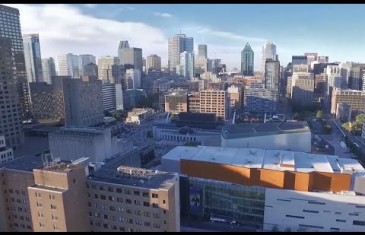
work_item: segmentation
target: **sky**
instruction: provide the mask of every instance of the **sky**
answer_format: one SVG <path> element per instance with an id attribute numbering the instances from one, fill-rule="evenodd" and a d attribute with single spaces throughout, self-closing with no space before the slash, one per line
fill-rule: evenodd
<path id="1" fill-rule="evenodd" d="M 4 4 L 19 9 L 22 33 L 39 33 L 42 58 L 53 57 L 57 60 L 57 56 L 65 53 L 82 54 L 91 54 L 97 57 L 110 55 L 117 56 L 118 43 L 122 40 L 128 40 L 130 46 L 142 48 L 144 58 L 153 53 L 159 55 L 162 59 L 162 65 L 167 66 L 168 38 L 180 32 L 194 38 L 194 47 L 197 54 L 198 44 L 208 44 L 208 58 L 220 58 L 230 72 L 234 67 L 240 69 L 241 52 L 247 42 L 251 45 L 254 52 L 255 70 L 261 70 L 261 57 L 263 44 L 267 41 L 271 41 L 276 45 L 281 65 L 286 66 L 291 60 L 291 55 L 302 55 L 306 52 L 316 52 L 320 55 L 329 56 L 329 61 L 348 61 L 365 62 L 365 32 L 364 28 L 365 16 L 365 5 L 360 4 L 345 5 L 341 4 L 168 4 Z"/>

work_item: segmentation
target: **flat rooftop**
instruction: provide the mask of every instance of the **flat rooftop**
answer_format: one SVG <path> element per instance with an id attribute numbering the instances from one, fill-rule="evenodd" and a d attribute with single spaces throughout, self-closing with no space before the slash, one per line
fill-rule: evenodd
<path id="1" fill-rule="evenodd" d="M 227 125 L 222 128 L 222 134 L 223 138 L 227 139 L 242 138 L 262 136 L 282 134 L 292 133 L 311 132 L 307 122 L 301 121 L 296 122 L 278 122 L 256 123 L 243 123 L 231 125 Z"/>
<path id="2" fill-rule="evenodd" d="M 69 128 L 63 127 L 58 130 L 50 134 L 63 135 L 74 135 L 79 136 L 92 137 L 97 136 L 103 133 L 107 128 L 97 127 L 79 128 Z"/>
<path id="3" fill-rule="evenodd" d="M 138 187 L 152 189 L 167 188 L 171 187 L 171 184 L 168 184 L 170 180 L 177 176 L 175 175 L 177 174 L 164 172 L 149 170 L 147 172 L 144 176 L 139 176 L 127 174 L 120 173 L 115 167 L 115 169 L 105 168 L 101 168 L 93 173 L 92 175 L 88 176 L 88 180 L 106 183 L 117 184 L 128 186 Z"/>
<path id="4" fill-rule="evenodd" d="M 353 159 L 341 158 L 332 155 L 312 154 L 303 152 L 299 152 L 280 150 L 267 150 L 255 148 L 227 148 L 219 147 L 199 146 L 195 147 L 187 146 L 178 146 L 170 151 L 161 158 L 178 161 L 183 160 L 188 160 L 208 162 L 245 167 L 246 168 L 258 168 L 282 171 L 312 172 L 345 173 L 356 173 L 365 172 L 365 170 L 357 160 Z"/>
<path id="5" fill-rule="evenodd" d="M 0 168 L 2 168 L 4 167 L 8 169 L 18 170 L 23 171 L 27 171 L 32 172 L 34 168 L 35 169 L 38 169 L 43 168 L 43 164 L 44 166 L 42 159 L 40 155 L 29 155 L 21 157 L 15 159 L 12 161 L 1 164 L 0 163 Z"/>

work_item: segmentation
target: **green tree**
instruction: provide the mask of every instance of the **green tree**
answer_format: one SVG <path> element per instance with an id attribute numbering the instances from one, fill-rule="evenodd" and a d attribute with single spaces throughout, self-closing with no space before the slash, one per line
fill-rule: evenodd
<path id="1" fill-rule="evenodd" d="M 116 110 L 113 114 L 113 116 L 116 120 L 120 121 L 121 119 L 121 114 L 117 111 Z"/>
<path id="2" fill-rule="evenodd" d="M 361 124 L 362 125 L 365 120 L 365 114 L 360 114 L 356 116 L 355 122 Z"/>
<path id="3" fill-rule="evenodd" d="M 350 122 L 346 122 L 342 124 L 342 127 L 349 132 L 351 132 L 352 128 L 351 127 Z"/>
<path id="4" fill-rule="evenodd" d="M 316 118 L 319 119 L 323 119 L 324 117 L 324 112 L 322 110 L 318 110 L 316 114 Z"/>

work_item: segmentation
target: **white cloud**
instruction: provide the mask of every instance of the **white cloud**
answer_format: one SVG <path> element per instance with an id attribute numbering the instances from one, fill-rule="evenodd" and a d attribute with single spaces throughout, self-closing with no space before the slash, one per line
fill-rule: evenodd
<path id="1" fill-rule="evenodd" d="M 173 17 L 173 15 L 168 13 L 156 12 L 155 11 L 154 15 L 157 16 L 165 18 L 169 18 Z"/>
<path id="2" fill-rule="evenodd" d="M 210 35 L 236 41 L 249 42 L 260 42 L 264 43 L 266 40 L 267 39 L 261 38 L 253 37 L 237 34 L 230 32 L 223 31 L 213 30 L 209 28 L 200 28 L 198 31 L 198 32 L 206 35 Z"/>
<path id="3" fill-rule="evenodd" d="M 108 55 L 117 56 L 117 48 L 120 40 L 128 40 L 131 47 L 139 47 L 143 49 L 143 56 L 147 56 L 150 54 L 157 54 L 166 60 L 162 62 L 167 64 L 167 40 L 167 38 L 161 30 L 144 23 L 132 22 L 121 22 L 116 20 L 95 18 L 89 15 L 83 14 L 77 7 L 70 5 L 41 5 L 19 4 L 6 4 L 19 9 L 22 33 L 40 33 L 40 39 L 42 57 L 56 57 L 61 54 L 67 53 L 82 54 L 87 53 L 95 55 L 97 57 Z"/>
<path id="4" fill-rule="evenodd" d="M 93 8 L 97 6 L 97 4 L 85 4 L 85 6 L 89 8 Z"/>

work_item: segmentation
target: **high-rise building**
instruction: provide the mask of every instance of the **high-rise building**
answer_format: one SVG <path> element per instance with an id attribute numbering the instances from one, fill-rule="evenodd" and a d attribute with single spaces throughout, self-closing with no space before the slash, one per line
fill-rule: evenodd
<path id="1" fill-rule="evenodd" d="M 278 90 L 279 92 L 280 82 L 280 62 L 275 60 L 267 59 L 265 63 L 265 75 L 264 73 L 265 88 L 268 89 Z"/>
<path id="2" fill-rule="evenodd" d="M 201 69 L 203 73 L 208 71 L 208 64 L 207 49 L 207 45 L 203 44 L 199 45 L 198 46 L 198 54 L 196 60 L 196 67 Z"/>
<path id="3" fill-rule="evenodd" d="M 48 58 L 42 59 L 42 67 L 43 77 L 43 81 L 49 83 L 49 84 L 53 81 L 50 79 L 54 76 L 56 76 L 56 71 L 55 62 L 53 58 L 54 57 L 52 57 Z"/>
<path id="4" fill-rule="evenodd" d="M 22 123 L 21 106 L 19 101 L 19 97 L 17 83 L 17 72 L 14 67 L 15 59 L 12 52 L 12 41 L 10 38 L 0 37 L 0 70 L 1 74 L 0 79 L 1 84 L 7 84 L 3 86 L 0 95 L 0 99 L 2 103 L 0 106 L 2 113 L 0 129 L 0 135 L 5 137 L 6 145 L 10 147 L 18 147 L 23 141 L 24 136 L 23 135 Z M 0 5 L 0 14 L 3 10 Z"/>
<path id="5" fill-rule="evenodd" d="M 51 232 L 116 232 L 145 232 L 149 231 L 158 232 L 180 232 L 180 201 L 179 178 L 177 174 L 148 170 L 131 166 L 130 160 L 139 158 L 141 150 L 137 151 L 133 150 L 121 156 L 123 166 L 119 167 L 110 164 L 100 169 L 94 170 L 92 174 L 85 166 L 81 159 L 72 163 L 66 160 L 53 163 L 45 166 L 40 156 L 30 156 L 12 163 L 6 163 L 2 165 L 0 179 L 4 184 L 0 193 L 3 205 L 7 202 L 9 206 L 0 206 L 0 230 L 4 232 L 30 232 L 34 231 Z M 83 135 L 92 138 L 97 134 L 91 132 Z M 78 208 L 75 212 L 75 204 Z"/>
<path id="6" fill-rule="evenodd" d="M 335 88 L 332 92 L 331 105 L 331 114 L 336 114 L 337 116 L 337 105 L 341 103 L 343 103 L 351 106 L 351 110 L 356 113 L 365 112 L 365 92 L 357 90 L 343 89 L 339 89 Z"/>
<path id="7" fill-rule="evenodd" d="M 94 76 L 98 77 L 98 66 L 94 63 L 88 63 L 90 64 L 86 64 L 83 68 L 83 72 L 84 76 Z"/>
<path id="8" fill-rule="evenodd" d="M 83 75 L 87 76 L 87 74 L 84 74 L 84 66 L 86 66 L 86 65 L 91 63 L 96 64 L 96 60 L 95 56 L 88 54 L 83 54 L 78 56 L 79 62 L 79 70 L 80 76 L 85 76 Z"/>
<path id="9" fill-rule="evenodd" d="M 50 120 L 60 121 L 60 122 L 64 123 L 65 113 L 65 109 L 63 91 L 63 78 L 72 78 L 69 76 L 52 76 L 52 85 L 45 82 L 30 83 L 30 90 L 32 102 L 32 110 L 33 118 L 37 119 Z"/>
<path id="10" fill-rule="evenodd" d="M 327 56 L 318 56 L 317 59 L 318 62 L 321 63 L 329 63 L 329 57 Z"/>
<path id="11" fill-rule="evenodd" d="M 306 106 L 312 105 L 314 100 L 314 74 L 312 73 L 294 73 L 292 77 L 291 78 L 291 97 L 293 105 Z"/>
<path id="12" fill-rule="evenodd" d="M 229 100 L 227 91 L 221 90 L 203 90 L 201 91 L 200 92 L 200 113 L 215 113 L 217 117 L 218 117 L 224 120 L 228 117 Z"/>
<path id="13" fill-rule="evenodd" d="M 18 98 L 10 98 L 13 99 L 19 99 L 19 101 L 14 101 L 16 106 L 12 106 L 8 103 L 6 107 L 10 106 L 12 110 L 7 112 L 8 116 L 12 114 L 12 120 L 8 120 L 8 125 L 12 123 L 16 125 L 10 129 L 22 128 L 16 123 L 18 118 L 25 120 L 31 118 L 31 109 L 29 89 L 29 85 L 28 85 L 26 69 L 24 53 L 24 48 L 19 17 L 19 10 L 8 6 L 0 5 L 0 33 L 1 37 L 10 39 L 10 45 L 6 40 L 2 41 L 3 45 L 2 52 L 8 58 L 3 58 L 7 64 L 2 68 L 10 74 L 5 80 L 11 79 L 14 80 L 17 87 Z M 10 135 L 12 140 L 7 144 L 12 147 L 21 143 L 22 137 L 15 133 L 20 131 L 15 131 L 14 135 L 9 133 L 3 133 L 7 141 L 9 141 Z M 13 109 L 19 105 L 20 104 L 20 108 L 19 118 L 16 110 Z M 8 66 L 15 66 L 15 73 L 14 75 L 12 69 L 8 70 Z M 9 91 L 9 96 L 14 97 L 15 95 L 11 88 Z M 10 55 L 7 47 L 12 51 L 12 60 Z M 14 64 L 10 61 L 13 60 Z"/>
<path id="14" fill-rule="evenodd" d="M 44 81 L 43 76 L 42 69 L 41 52 L 40 47 L 39 34 L 24 34 L 23 36 L 24 52 L 27 75 L 28 82 L 40 82 Z"/>
<path id="15" fill-rule="evenodd" d="M 121 49 L 121 55 L 120 64 L 124 66 L 126 68 L 130 68 L 137 69 L 142 72 L 143 70 L 143 65 L 142 50 L 141 48 L 137 48 L 130 47 Z"/>
<path id="16" fill-rule="evenodd" d="M 98 60 L 98 75 L 99 79 L 103 80 L 103 82 L 108 83 L 114 83 L 118 80 L 114 73 L 113 72 L 113 66 L 115 65 L 119 65 L 119 59 L 118 57 L 106 56 L 104 57 L 100 57 Z"/>
<path id="17" fill-rule="evenodd" d="M 67 53 L 69 54 L 65 54 L 58 56 L 58 75 L 61 76 L 70 76 L 73 78 L 78 78 L 81 76 L 80 74 L 79 59 L 78 55 L 75 55 L 71 53 Z"/>
<path id="18" fill-rule="evenodd" d="M 292 67 L 294 67 L 296 65 L 306 65 L 308 66 L 307 56 L 303 56 L 301 55 L 297 56 L 293 55 L 292 58 Z"/>
<path id="19" fill-rule="evenodd" d="M 107 83 L 103 83 L 102 86 L 103 106 L 103 111 L 108 111 L 123 110 L 123 92 L 121 84 Z"/>
<path id="20" fill-rule="evenodd" d="M 90 225 L 88 217 L 86 216 L 88 212 L 87 201 L 87 196 L 85 167 L 81 165 L 71 165 L 67 163 L 60 163 L 54 166 L 49 166 L 42 169 L 33 169 L 34 181 L 34 185 L 28 187 L 29 202 L 34 232 L 42 232 L 46 231 L 59 232 L 65 232 L 69 231 L 76 232 L 86 232 L 90 231 Z M 73 209 L 76 203 L 78 206 L 77 210 Z"/>
<path id="21" fill-rule="evenodd" d="M 192 37 L 188 37 L 187 38 L 185 34 L 177 34 L 172 37 L 168 39 L 168 67 L 170 72 L 176 72 L 176 66 L 180 64 L 180 54 L 184 52 L 184 51 L 192 53 L 193 51 L 194 46 L 194 42 Z"/>
<path id="22" fill-rule="evenodd" d="M 180 64 L 176 66 L 179 67 L 179 70 L 177 70 L 178 74 L 186 78 L 193 78 L 195 74 L 194 73 L 195 70 L 194 65 L 194 54 L 190 52 L 185 51 L 180 54 Z"/>
<path id="23" fill-rule="evenodd" d="M 149 73 L 149 71 L 161 71 L 161 57 L 155 54 L 151 54 L 153 55 L 148 56 L 146 62 L 146 72 Z"/>
<path id="24" fill-rule="evenodd" d="M 254 74 L 254 53 L 249 43 L 246 43 L 245 47 L 244 48 L 241 52 L 241 74 L 247 76 L 253 76 Z"/>
<path id="25" fill-rule="evenodd" d="M 87 127 L 96 125 L 102 123 L 104 120 L 103 110 L 102 95 L 102 81 L 97 79 L 96 77 L 87 76 L 83 76 L 82 79 L 75 79 L 67 78 L 63 79 L 63 90 L 65 109 L 65 126 L 70 127 Z"/>
<path id="26" fill-rule="evenodd" d="M 314 62 L 318 60 L 318 53 L 313 53 L 307 52 L 309 53 L 305 53 L 305 55 L 307 58 L 307 63 L 309 66 Z"/>
<path id="27" fill-rule="evenodd" d="M 239 110 L 243 108 L 243 90 L 244 90 L 242 86 L 232 85 L 227 89 L 229 100 L 229 106 L 231 110 Z"/>
<path id="28" fill-rule="evenodd" d="M 127 87 L 127 89 L 141 89 L 141 71 L 136 69 L 127 69 L 125 74 L 125 78 Z"/>
<path id="29" fill-rule="evenodd" d="M 278 89 L 266 89 L 264 84 L 252 83 L 251 85 L 245 88 L 244 93 L 244 109 L 246 112 L 261 113 L 273 113 L 271 114 L 277 113 L 279 100 Z"/>
<path id="30" fill-rule="evenodd" d="M 208 55 L 207 50 L 207 45 L 203 44 L 199 44 L 201 45 L 198 45 L 198 56 L 201 57 L 208 58 L 207 55 Z"/>
<path id="31" fill-rule="evenodd" d="M 267 59 L 277 60 L 276 59 L 276 45 L 269 41 L 266 41 L 262 49 L 262 68 L 263 75 L 265 72 L 265 63 Z"/>
<path id="32" fill-rule="evenodd" d="M 118 57 L 120 61 L 124 60 L 122 59 L 123 49 L 125 48 L 129 48 L 129 44 L 128 41 L 120 41 L 118 48 Z"/>

